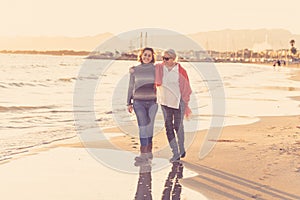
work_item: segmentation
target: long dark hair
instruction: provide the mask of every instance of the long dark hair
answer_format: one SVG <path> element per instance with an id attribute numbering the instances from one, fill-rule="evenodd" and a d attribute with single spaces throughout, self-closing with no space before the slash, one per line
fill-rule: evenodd
<path id="1" fill-rule="evenodd" d="M 142 58 L 143 53 L 147 50 L 150 51 L 151 51 L 152 57 L 152 61 L 151 59 L 150 63 L 154 63 L 155 61 L 155 53 L 153 49 L 154 48 L 146 47 L 142 49 L 141 49 L 139 53 L 138 60 L 139 62 L 143 63 Z"/>

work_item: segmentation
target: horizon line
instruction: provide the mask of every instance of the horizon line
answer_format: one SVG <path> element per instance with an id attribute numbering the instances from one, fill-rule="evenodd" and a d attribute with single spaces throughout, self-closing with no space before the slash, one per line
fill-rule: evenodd
<path id="1" fill-rule="evenodd" d="M 30 35 L 26 34 L 22 35 L 0 35 L 0 39 L 2 37 L 52 37 L 50 38 L 59 37 L 78 38 L 87 37 L 95 37 L 99 35 L 103 35 L 107 34 L 114 35 L 118 35 L 124 33 L 124 31 L 117 34 L 112 32 L 106 31 L 104 32 L 92 34 L 80 35 L 60 35 L 56 34 L 51 35 L 47 34 L 41 35 Z M 199 33 L 210 32 L 232 31 L 247 31 L 266 30 L 270 31 L 273 30 L 282 30 L 290 32 L 293 35 L 300 35 L 300 33 L 292 33 L 289 29 L 283 28 L 279 28 L 250 28 L 234 29 L 230 28 L 218 29 L 202 31 L 193 32 L 187 33 L 183 33 L 176 31 L 177 32 L 180 34 L 185 35 L 191 35 Z M 138 29 L 134 29 L 133 30 L 129 30 L 127 31 L 140 30 Z"/>

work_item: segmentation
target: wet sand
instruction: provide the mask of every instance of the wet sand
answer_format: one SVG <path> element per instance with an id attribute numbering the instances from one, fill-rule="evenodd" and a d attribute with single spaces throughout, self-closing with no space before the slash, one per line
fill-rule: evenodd
<path id="1" fill-rule="evenodd" d="M 187 156 L 181 161 L 185 170 L 178 182 L 182 188 L 181 197 L 185 199 L 199 199 L 202 194 L 209 199 L 296 199 L 300 199 L 300 128 L 296 127 L 300 125 L 300 116 L 279 116 L 277 117 L 260 117 L 260 121 L 252 124 L 225 127 L 220 137 L 216 140 L 216 144 L 212 151 L 203 159 L 199 159 L 198 155 L 205 138 L 207 131 L 198 131 L 192 144 L 187 150 Z M 83 147 L 78 137 L 48 145 L 42 149 L 34 150 L 19 156 L 15 159 L 0 163 L 0 186 L 3 190 L 1 197 L 5 199 L 129 199 L 134 198 L 137 189 L 139 177 L 137 173 L 129 179 L 127 174 L 109 170 L 94 159 Z M 164 170 L 152 173 L 153 199 L 161 198 L 164 188 L 164 184 L 172 167 L 170 163 Z M 125 135 L 111 138 L 111 143 L 121 149 L 136 153 L 140 152 L 138 139 Z M 168 144 L 163 130 L 154 137 L 154 157 L 165 157 L 155 153 L 163 146 Z M 122 132 L 117 128 L 106 129 L 106 134 Z M 103 143 L 89 143 L 92 148 L 103 147 Z M 293 75 L 291 79 L 300 81 L 300 71 Z M 293 97 L 293 100 L 300 100 L 299 97 Z"/>
<path id="2" fill-rule="evenodd" d="M 262 117 L 261 121 L 247 125 L 225 127 L 213 150 L 203 159 L 198 159 L 198 153 L 206 135 L 206 131 L 199 131 L 193 143 L 188 149 L 186 158 L 182 159 L 183 168 L 195 173 L 187 178 L 187 172 L 183 172 L 183 178 L 178 180 L 185 192 L 180 195 L 193 200 L 201 193 L 209 199 L 300 199 L 300 129 L 296 127 L 300 121 L 300 116 L 287 116 L 285 117 Z M 116 184 L 117 188 L 126 195 L 114 197 L 121 199 L 132 199 L 136 191 L 138 176 L 129 178 L 123 173 L 111 172 L 106 170 L 86 152 L 77 137 L 69 140 L 45 147 L 44 150 L 30 154 L 0 165 L 1 178 L 0 186 L 5 189 L 1 197 L 16 197 L 11 199 L 17 199 L 23 197 L 50 199 L 64 199 L 72 197 L 72 199 L 96 199 L 100 197 L 106 197 L 110 199 L 114 193 L 114 187 L 110 188 L 112 183 L 120 181 L 127 182 L 127 186 Z M 112 139 L 112 143 L 126 150 L 138 153 L 138 142 L 128 136 L 119 136 Z M 163 190 L 164 181 L 171 166 L 168 166 L 162 174 L 152 173 L 152 188 L 159 188 L 153 191 Z M 165 135 L 159 134 L 154 140 L 154 152 L 162 145 L 166 144 Z M 107 132 L 118 132 L 117 128 L 107 130 Z M 100 142 L 93 147 L 102 147 Z M 193 190 L 198 193 L 192 198 Z M 162 181 L 156 181 L 162 177 Z M 14 193 L 15 189 L 19 193 Z"/>
<path id="3" fill-rule="evenodd" d="M 97 161 L 83 146 L 78 138 L 74 138 L 67 141 L 56 143 L 36 152 L 21 156 L 11 161 L 0 164 L 0 176 L 1 198 L 10 200 L 25 199 L 63 200 L 67 199 L 78 200 L 86 199 L 91 200 L 96 200 L 101 199 L 105 200 L 116 199 L 124 200 L 131 199 L 140 199 L 145 196 L 148 199 L 168 199 L 172 195 L 178 198 L 188 199 L 207 200 L 204 196 L 198 192 L 187 187 L 183 187 L 181 182 L 183 173 L 185 177 L 196 175 L 181 164 L 176 166 L 167 162 L 166 168 L 151 173 L 151 166 L 135 167 L 139 173 L 128 173 L 119 171 L 106 166 Z M 104 148 L 100 141 L 89 144 L 95 148 Z M 133 164 L 133 156 L 129 161 Z"/>

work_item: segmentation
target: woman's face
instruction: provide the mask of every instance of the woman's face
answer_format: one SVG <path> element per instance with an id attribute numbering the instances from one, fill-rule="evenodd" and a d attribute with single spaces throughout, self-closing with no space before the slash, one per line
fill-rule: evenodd
<path id="1" fill-rule="evenodd" d="M 145 50 L 142 55 L 142 60 L 144 64 L 150 63 L 152 61 L 153 57 L 152 52 L 149 50 Z"/>
<path id="2" fill-rule="evenodd" d="M 163 60 L 163 64 L 164 62 L 165 66 L 170 67 L 174 66 L 174 60 L 169 54 L 165 53 L 164 52 Z"/>

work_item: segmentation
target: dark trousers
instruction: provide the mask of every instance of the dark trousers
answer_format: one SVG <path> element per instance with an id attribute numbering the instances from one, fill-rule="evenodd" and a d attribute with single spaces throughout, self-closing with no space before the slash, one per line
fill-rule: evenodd
<path id="1" fill-rule="evenodd" d="M 169 144 L 172 150 L 173 154 L 174 157 L 178 157 L 184 153 L 185 152 L 184 143 L 184 130 L 183 121 L 184 117 L 185 105 L 183 101 L 180 101 L 179 109 L 172 108 L 162 105 L 161 107 L 163 112 L 167 137 L 169 142 Z M 175 136 L 175 132 L 176 132 L 177 138 L 177 140 Z"/>

